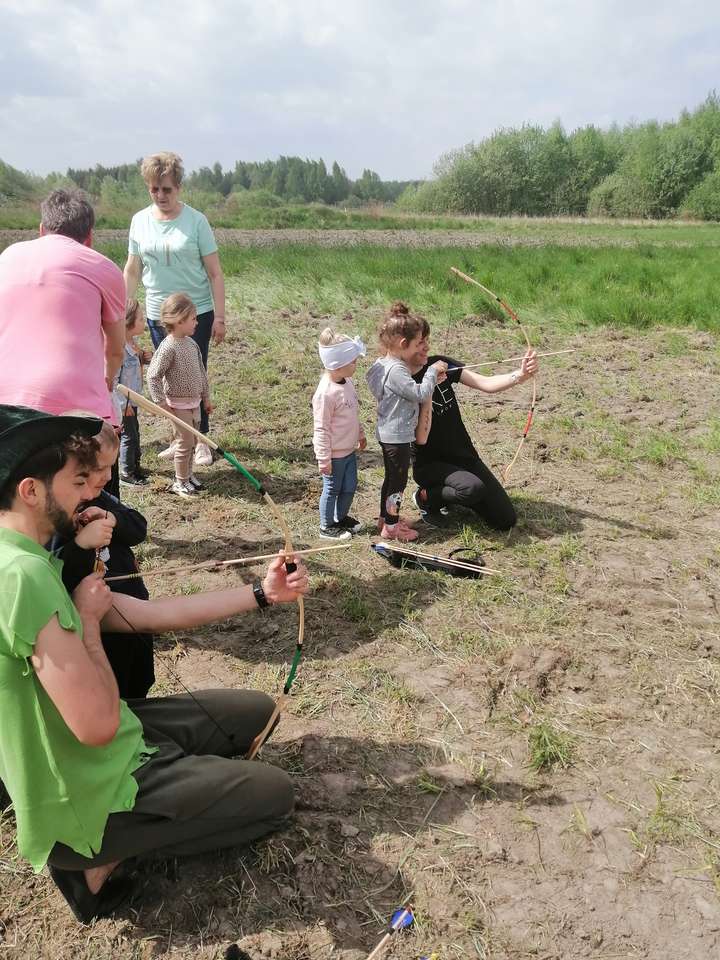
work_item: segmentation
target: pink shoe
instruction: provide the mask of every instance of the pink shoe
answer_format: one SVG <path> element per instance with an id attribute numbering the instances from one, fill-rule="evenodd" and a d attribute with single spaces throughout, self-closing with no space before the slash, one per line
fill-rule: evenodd
<path id="1" fill-rule="evenodd" d="M 406 529 L 413 530 L 415 529 L 415 521 L 407 520 L 403 517 L 399 517 L 398 520 L 399 525 Z"/>
<path id="2" fill-rule="evenodd" d="M 405 525 L 400 521 L 392 525 L 384 524 L 380 532 L 380 536 L 384 539 L 389 540 L 396 540 L 402 542 L 410 542 L 418 539 L 418 533 Z"/>

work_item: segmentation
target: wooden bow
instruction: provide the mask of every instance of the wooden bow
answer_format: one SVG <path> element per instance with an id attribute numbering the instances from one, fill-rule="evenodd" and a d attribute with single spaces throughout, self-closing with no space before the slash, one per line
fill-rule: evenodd
<path id="1" fill-rule="evenodd" d="M 533 350 L 532 344 L 525 328 L 515 311 L 502 299 L 481 283 L 454 267 L 450 267 L 452 272 L 466 282 L 479 288 L 491 299 L 496 301 L 503 309 L 517 324 L 521 331 L 526 343 L 528 350 Z M 532 393 L 531 402 L 526 421 L 519 444 L 511 460 L 503 471 L 503 482 L 507 483 L 511 471 L 518 458 L 531 427 L 537 399 L 537 386 L 535 374 L 532 378 Z"/>

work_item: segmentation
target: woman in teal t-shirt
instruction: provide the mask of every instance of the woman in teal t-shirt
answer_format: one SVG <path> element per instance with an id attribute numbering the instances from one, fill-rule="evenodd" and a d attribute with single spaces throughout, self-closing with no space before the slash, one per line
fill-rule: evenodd
<path id="1" fill-rule="evenodd" d="M 212 230 L 205 215 L 184 203 L 179 198 L 183 174 L 182 160 L 177 154 L 166 152 L 148 156 L 142 161 L 141 172 L 150 192 L 153 203 L 133 216 L 129 233 L 128 257 L 124 271 L 128 297 L 133 297 L 141 278 L 146 291 L 146 314 L 153 343 L 157 347 L 166 334 L 160 322 L 160 309 L 163 301 L 172 293 L 185 292 L 195 304 L 198 322 L 193 338 L 199 346 L 204 363 L 207 368 L 210 339 L 219 344 L 225 338 L 225 286 L 217 245 Z M 200 443 L 196 449 L 196 463 L 209 464 L 212 460 L 210 448 Z M 209 425 L 207 414 L 202 410 L 200 429 L 207 434 Z"/>

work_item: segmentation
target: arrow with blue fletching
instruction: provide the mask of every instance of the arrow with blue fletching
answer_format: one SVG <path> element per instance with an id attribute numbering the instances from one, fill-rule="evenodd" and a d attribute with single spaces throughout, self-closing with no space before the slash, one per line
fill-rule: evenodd
<path id="1" fill-rule="evenodd" d="M 408 905 L 399 909 L 394 912 L 388 925 L 387 931 L 382 939 L 368 956 L 365 960 L 376 960 L 387 948 L 394 934 L 401 930 L 410 928 L 414 922 L 414 916 L 411 907 Z"/>

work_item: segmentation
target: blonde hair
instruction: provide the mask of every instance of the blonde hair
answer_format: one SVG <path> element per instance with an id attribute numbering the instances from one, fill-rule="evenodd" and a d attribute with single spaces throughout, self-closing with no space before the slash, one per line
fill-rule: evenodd
<path id="1" fill-rule="evenodd" d="M 409 342 L 418 336 L 427 337 L 430 331 L 430 325 L 424 317 L 412 314 L 406 304 L 401 301 L 395 301 L 391 306 L 388 313 L 379 326 L 378 335 L 381 345 L 386 348 L 390 347 L 399 339 L 405 339 Z"/>
<path id="2" fill-rule="evenodd" d="M 135 322 L 140 305 L 137 299 L 133 298 L 129 298 L 126 302 L 125 321 L 126 329 L 129 329 Z"/>
<path id="3" fill-rule="evenodd" d="M 161 323 L 171 331 L 176 324 L 182 321 L 191 315 L 196 315 L 196 308 L 190 297 L 184 293 L 173 293 L 161 304 L 160 317 Z"/>
<path id="4" fill-rule="evenodd" d="M 343 334 L 337 333 L 330 327 L 326 327 L 321 333 L 319 337 L 319 346 L 332 346 L 341 343 L 350 341 L 351 338 Z"/>
<path id="5" fill-rule="evenodd" d="M 140 170 L 142 178 L 148 186 L 158 183 L 165 176 L 170 176 L 175 186 L 180 187 L 184 174 L 183 162 L 178 154 L 171 152 L 160 152 L 146 157 L 142 160 Z"/>

